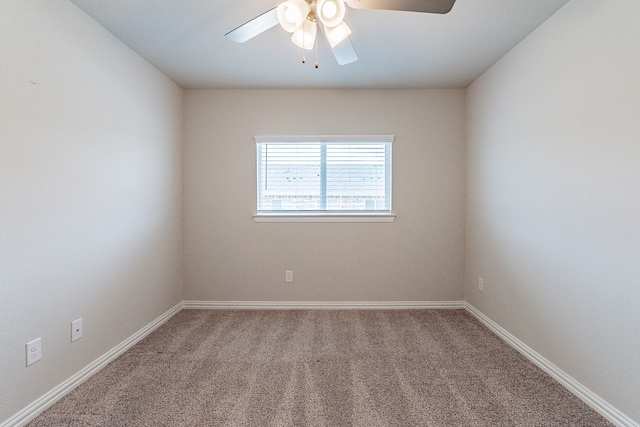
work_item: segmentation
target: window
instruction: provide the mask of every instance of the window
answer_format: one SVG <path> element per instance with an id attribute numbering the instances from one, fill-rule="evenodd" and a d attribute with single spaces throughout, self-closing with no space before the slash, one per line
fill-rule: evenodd
<path id="1" fill-rule="evenodd" d="M 392 136 L 316 136 L 288 137 L 256 137 L 257 167 L 257 211 L 256 220 L 296 220 L 343 221 L 347 220 L 364 221 L 370 220 L 375 221 L 394 220 L 391 211 L 391 166 Z"/>

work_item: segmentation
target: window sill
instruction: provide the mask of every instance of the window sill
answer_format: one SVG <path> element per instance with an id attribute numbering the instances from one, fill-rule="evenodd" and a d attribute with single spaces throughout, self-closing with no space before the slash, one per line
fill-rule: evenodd
<path id="1" fill-rule="evenodd" d="M 364 214 L 344 213 L 310 213 L 261 213 L 253 216 L 254 222 L 287 223 L 375 223 L 394 222 L 396 215 L 387 213 L 381 214 L 368 213 Z"/>

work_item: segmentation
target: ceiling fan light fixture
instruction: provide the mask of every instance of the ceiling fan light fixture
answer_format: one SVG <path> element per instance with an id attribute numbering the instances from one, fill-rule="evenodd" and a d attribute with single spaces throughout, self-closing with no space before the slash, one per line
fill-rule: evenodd
<path id="1" fill-rule="evenodd" d="M 330 28 L 325 27 L 324 30 L 327 39 L 331 47 L 333 48 L 350 36 L 352 32 L 346 23 L 343 20 L 340 24 L 334 27 Z"/>
<path id="2" fill-rule="evenodd" d="M 312 50 L 314 46 L 316 38 L 317 30 L 317 23 L 309 20 L 305 20 L 301 27 L 296 30 L 292 35 L 291 39 L 294 44 L 300 48 L 307 50 Z"/>
<path id="3" fill-rule="evenodd" d="M 338 26 L 343 21 L 346 10 L 344 0 L 318 0 L 316 6 L 316 14 L 325 27 L 329 27 L 330 28 Z"/>
<path id="4" fill-rule="evenodd" d="M 451 10 L 456 0 L 278 0 L 283 2 L 224 35 L 228 39 L 239 43 L 243 43 L 280 23 L 283 29 L 292 34 L 291 39 L 295 45 L 305 50 L 311 50 L 316 44 L 316 69 L 317 67 L 317 38 L 318 24 L 326 37 L 336 60 L 339 65 L 349 64 L 359 59 L 350 40 L 351 30 L 344 21 L 346 7 L 345 4 L 355 9 L 390 10 L 411 12 L 445 14 Z M 303 51 L 303 62 L 305 62 Z"/>
<path id="5" fill-rule="evenodd" d="M 297 30 L 302 26 L 311 10 L 310 5 L 304 0 L 288 0 L 277 6 L 277 15 L 279 23 L 285 31 L 292 33 Z"/>

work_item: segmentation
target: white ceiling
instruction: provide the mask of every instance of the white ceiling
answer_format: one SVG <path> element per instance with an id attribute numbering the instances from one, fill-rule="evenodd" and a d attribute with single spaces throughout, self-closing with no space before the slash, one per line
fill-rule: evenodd
<path id="1" fill-rule="evenodd" d="M 224 34 L 275 6 L 283 0 L 229 1 L 225 0 L 70 0 L 183 88 L 447 88 L 467 86 L 569 0 L 457 0 L 450 13 L 443 15 L 393 11 L 348 9 L 345 20 L 353 31 L 351 40 L 360 59 L 354 63 L 341 66 L 337 64 L 326 41 L 319 37 L 318 69 L 314 69 L 315 53 L 307 52 L 307 64 L 301 64 L 301 50 L 291 43 L 289 34 L 277 26 L 241 45 L 226 39 Z"/>

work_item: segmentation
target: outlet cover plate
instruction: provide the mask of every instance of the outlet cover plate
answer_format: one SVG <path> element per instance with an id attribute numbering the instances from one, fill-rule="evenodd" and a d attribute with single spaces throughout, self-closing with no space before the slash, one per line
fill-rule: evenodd
<path id="1" fill-rule="evenodd" d="M 71 323 L 71 342 L 75 341 L 81 338 L 83 333 L 83 326 L 82 322 L 83 320 L 84 319 L 80 318 Z"/>
<path id="2" fill-rule="evenodd" d="M 26 351 L 26 366 L 29 366 L 34 363 L 40 360 L 42 355 L 41 351 L 42 347 L 41 338 L 38 338 L 32 341 L 31 341 L 25 345 Z"/>

